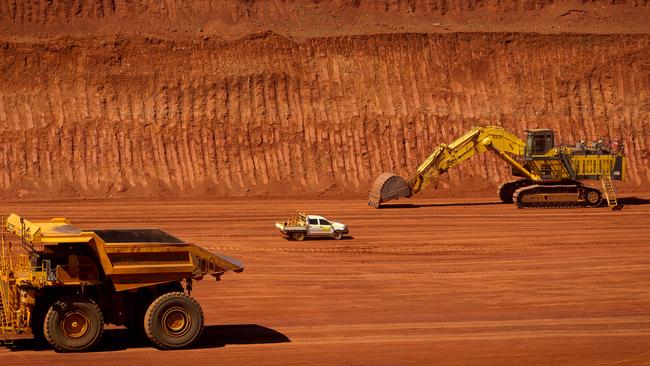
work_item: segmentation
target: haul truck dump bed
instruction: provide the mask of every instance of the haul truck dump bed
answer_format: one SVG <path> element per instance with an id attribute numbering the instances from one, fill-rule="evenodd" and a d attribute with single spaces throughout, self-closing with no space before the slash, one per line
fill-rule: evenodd
<path id="1" fill-rule="evenodd" d="M 45 222 L 31 222 L 13 214 L 3 221 L 2 243 L 0 263 L 0 339 L 9 339 L 14 336 L 31 332 L 36 337 L 43 337 L 59 351 L 84 351 L 99 343 L 104 323 L 123 325 L 146 336 L 159 348 L 178 348 L 188 346 L 198 338 L 203 328 L 203 314 L 199 305 L 190 295 L 193 280 L 200 280 L 209 275 L 218 279 L 227 271 L 242 272 L 243 268 L 239 262 L 230 258 L 214 254 L 196 245 L 185 242 L 159 229 L 81 230 L 62 217 Z"/>

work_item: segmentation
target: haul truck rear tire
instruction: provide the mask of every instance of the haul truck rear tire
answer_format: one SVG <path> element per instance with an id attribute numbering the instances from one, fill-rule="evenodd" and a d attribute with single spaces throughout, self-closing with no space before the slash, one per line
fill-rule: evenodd
<path id="1" fill-rule="evenodd" d="M 103 332 L 104 322 L 103 315 L 99 307 L 93 300 L 82 297 L 67 297 L 55 302 L 49 309 L 45 317 L 43 327 L 44 338 L 59 352 L 79 352 L 86 351 L 94 347 L 100 340 Z"/>
<path id="2" fill-rule="evenodd" d="M 198 302 L 193 298 L 182 292 L 171 292 L 160 296 L 154 300 L 148 308 L 144 320 L 145 332 L 147 336 L 158 348 L 165 349 L 175 349 L 187 347 L 193 344 L 200 336 L 203 330 L 204 316 L 201 308 Z"/>
<path id="3" fill-rule="evenodd" d="M 501 185 L 498 190 L 498 194 L 500 198 L 503 203 L 513 203 L 513 198 L 514 192 L 518 189 L 532 184 L 532 181 L 528 179 L 519 179 L 519 180 L 507 182 Z"/>

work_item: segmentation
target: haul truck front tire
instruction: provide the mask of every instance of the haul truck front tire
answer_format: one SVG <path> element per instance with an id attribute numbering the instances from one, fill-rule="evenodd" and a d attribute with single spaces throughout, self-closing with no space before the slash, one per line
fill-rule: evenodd
<path id="1" fill-rule="evenodd" d="M 67 297 L 55 302 L 49 309 L 45 316 L 43 327 L 44 338 L 59 352 L 80 352 L 89 350 L 98 344 L 103 333 L 104 322 L 103 315 L 100 309 L 94 301 L 90 299 L 82 297 Z"/>
<path id="2" fill-rule="evenodd" d="M 175 349 L 187 347 L 193 344 L 200 336 L 203 330 L 204 317 L 201 307 L 195 299 L 182 292 L 171 292 L 160 296 L 154 300 L 148 308 L 144 320 L 145 332 L 147 336 L 153 344 L 162 349 Z"/>

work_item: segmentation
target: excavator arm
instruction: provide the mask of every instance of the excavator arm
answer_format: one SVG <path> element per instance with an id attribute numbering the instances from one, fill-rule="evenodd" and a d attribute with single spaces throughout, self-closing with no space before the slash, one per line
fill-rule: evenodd
<path id="1" fill-rule="evenodd" d="M 533 180 L 540 179 L 517 162 L 512 156 L 523 156 L 525 151 L 526 143 L 502 128 L 497 126 L 486 126 L 484 127 L 476 127 L 451 143 L 447 144 L 441 144 L 418 166 L 417 170 L 405 180 L 399 176 L 388 173 L 384 173 L 377 178 L 370 193 L 369 206 L 378 207 L 381 203 L 402 197 L 408 197 L 419 192 L 441 175 L 445 173 L 451 168 L 478 154 L 489 150 L 495 153 L 502 159 L 519 171 L 527 178 Z"/>

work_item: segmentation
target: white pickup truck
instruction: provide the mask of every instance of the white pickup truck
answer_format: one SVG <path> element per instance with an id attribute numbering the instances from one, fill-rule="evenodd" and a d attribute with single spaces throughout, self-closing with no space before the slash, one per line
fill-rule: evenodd
<path id="1" fill-rule="evenodd" d="M 291 240 L 296 240 L 301 241 L 308 237 L 330 237 L 337 240 L 341 239 L 344 235 L 349 233 L 347 225 L 329 220 L 321 216 L 313 215 L 308 215 L 300 213 L 286 221 L 276 223 L 276 228 L 284 234 Z"/>

